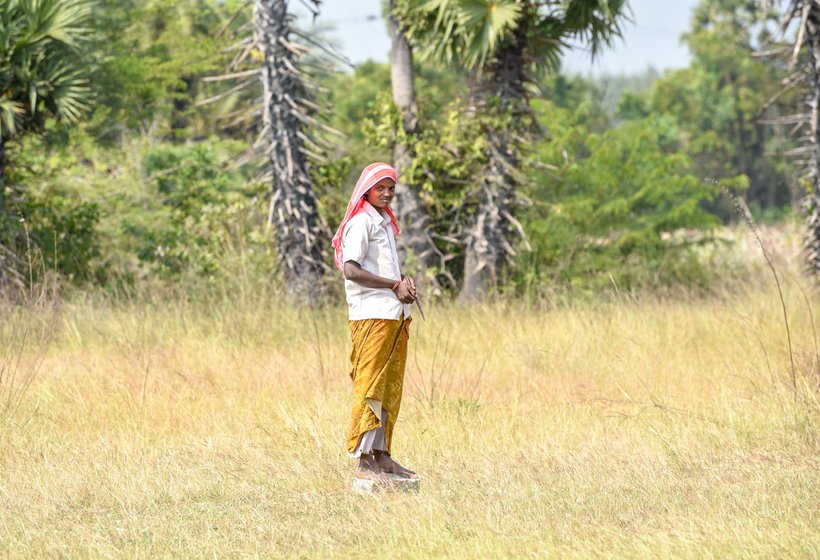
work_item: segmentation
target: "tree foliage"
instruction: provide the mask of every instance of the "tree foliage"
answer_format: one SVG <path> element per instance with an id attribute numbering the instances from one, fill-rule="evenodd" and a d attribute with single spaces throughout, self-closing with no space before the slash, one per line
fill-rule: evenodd
<path id="1" fill-rule="evenodd" d="M 229 58 L 222 50 L 227 45 L 216 35 L 229 20 L 235 2 L 218 2 L 214 0 L 107 0 L 105 9 L 97 10 L 95 16 L 96 28 L 94 82 L 99 100 L 93 123 L 96 134 L 109 141 L 115 140 L 127 131 L 152 127 L 177 139 L 188 137 L 205 137 L 213 133 L 215 120 L 231 108 L 224 106 L 198 107 L 196 103 L 214 94 L 214 88 L 202 82 L 206 76 L 220 73 Z"/>
<path id="2" fill-rule="evenodd" d="M 709 240 L 709 230 L 718 224 L 717 218 L 703 208 L 703 203 L 715 200 L 719 188 L 691 173 L 691 161 L 685 153 L 678 151 L 678 130 L 675 121 L 667 117 L 650 116 L 601 133 L 592 132 L 583 123 L 583 117 L 548 102 L 538 103 L 541 120 L 550 123 L 550 137 L 539 144 L 539 159 L 549 166 L 538 172 L 531 195 L 533 202 L 525 221 L 534 245 L 533 254 L 526 256 L 528 280 L 551 286 L 569 284 L 584 288 L 598 288 L 614 280 L 623 288 L 629 289 L 648 284 L 668 284 L 696 279 L 697 271 L 689 266 L 692 246 Z"/>
<path id="3" fill-rule="evenodd" d="M 767 103 L 781 89 L 786 73 L 784 67 L 771 60 L 753 55 L 769 41 L 769 30 L 777 14 L 763 10 L 760 3 L 743 0 L 703 0 L 694 12 L 690 31 L 682 37 L 694 57 L 689 67 L 669 72 L 656 81 L 648 93 L 640 96 L 628 96 L 623 99 L 618 113 L 623 118 L 640 118 L 652 114 L 667 114 L 678 122 L 683 148 L 693 160 L 692 170 L 700 176 L 721 181 L 727 186 L 736 188 L 741 184 L 735 179 L 741 174 L 746 176 L 748 185 L 747 200 L 760 207 L 789 206 L 794 199 L 786 162 L 767 156 L 785 151 L 788 144 L 787 129 L 767 127 L 761 120 L 775 118 L 782 112 L 781 107 Z M 725 207 L 720 210 L 725 219 L 731 216 L 731 208 Z"/>

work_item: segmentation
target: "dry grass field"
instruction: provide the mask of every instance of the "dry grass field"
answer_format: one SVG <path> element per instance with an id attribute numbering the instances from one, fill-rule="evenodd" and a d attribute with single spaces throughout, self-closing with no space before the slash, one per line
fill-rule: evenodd
<path id="1" fill-rule="evenodd" d="M 778 292 L 766 279 L 742 293 L 683 301 L 621 299 L 535 308 L 519 303 L 499 303 L 471 308 L 429 303 L 426 322 L 414 319 L 403 403 L 393 453 L 423 476 L 421 493 L 361 497 L 350 492 L 353 465 L 341 448 L 349 411 L 348 340 L 345 310 L 303 313 L 279 307 L 251 292 L 199 303 L 109 304 L 92 299 L 3 310 L 0 439 L 0 554 L 7 558 L 311 558 L 369 556 L 401 557 L 533 557 L 820 558 L 820 357 L 817 352 L 818 296 L 801 292 L 794 280 L 786 278 L 784 289 L 792 341 L 790 354 Z"/>

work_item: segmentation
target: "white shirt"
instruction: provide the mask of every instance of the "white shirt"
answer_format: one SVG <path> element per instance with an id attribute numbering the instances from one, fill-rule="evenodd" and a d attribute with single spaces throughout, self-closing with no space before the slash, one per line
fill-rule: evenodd
<path id="1" fill-rule="evenodd" d="M 342 251 L 343 263 L 352 260 L 359 264 L 361 268 L 378 276 L 398 280 L 401 276 L 396 244 L 390 217 L 365 201 L 363 210 L 351 218 L 346 225 L 342 243 Z M 377 319 L 399 320 L 403 312 L 406 318 L 410 316 L 410 306 L 402 304 L 394 292 L 389 288 L 372 288 L 363 286 L 345 278 L 345 288 L 350 320 Z"/>

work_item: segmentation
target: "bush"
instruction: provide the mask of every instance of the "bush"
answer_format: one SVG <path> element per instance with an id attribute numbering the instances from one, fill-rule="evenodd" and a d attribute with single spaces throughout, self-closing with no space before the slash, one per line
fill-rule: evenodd
<path id="1" fill-rule="evenodd" d="M 64 160 L 49 153 L 39 137 L 31 136 L 10 146 L 10 158 L 15 164 L 8 167 L 4 200 L 6 209 L 0 209 L 0 244 L 17 257 L 8 260 L 12 271 L 36 281 L 47 271 L 52 271 L 74 282 L 84 282 L 93 277 L 95 272 L 94 260 L 100 255 L 99 235 L 100 209 L 98 204 L 77 196 L 65 176 L 60 173 Z"/>
<path id="2" fill-rule="evenodd" d="M 239 248 L 268 252 L 268 240 L 264 239 L 264 200 L 269 189 L 262 183 L 250 181 L 239 172 L 227 170 L 214 146 L 205 143 L 185 146 L 162 145 L 148 152 L 144 159 L 144 171 L 149 183 L 148 188 L 154 199 L 148 210 L 148 220 L 142 215 L 139 221 L 126 222 L 126 230 L 138 240 L 137 256 L 160 274 L 169 275 L 190 272 L 198 275 L 213 276 L 224 272 L 223 263 L 226 252 Z"/>

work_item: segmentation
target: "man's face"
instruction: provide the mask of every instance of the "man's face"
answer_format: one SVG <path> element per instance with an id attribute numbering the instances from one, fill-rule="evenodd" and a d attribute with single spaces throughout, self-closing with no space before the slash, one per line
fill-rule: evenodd
<path id="1" fill-rule="evenodd" d="M 380 181 L 369 190 L 366 195 L 366 199 L 370 204 L 379 209 L 388 207 L 395 195 L 395 182 L 389 178 L 385 178 Z"/>

